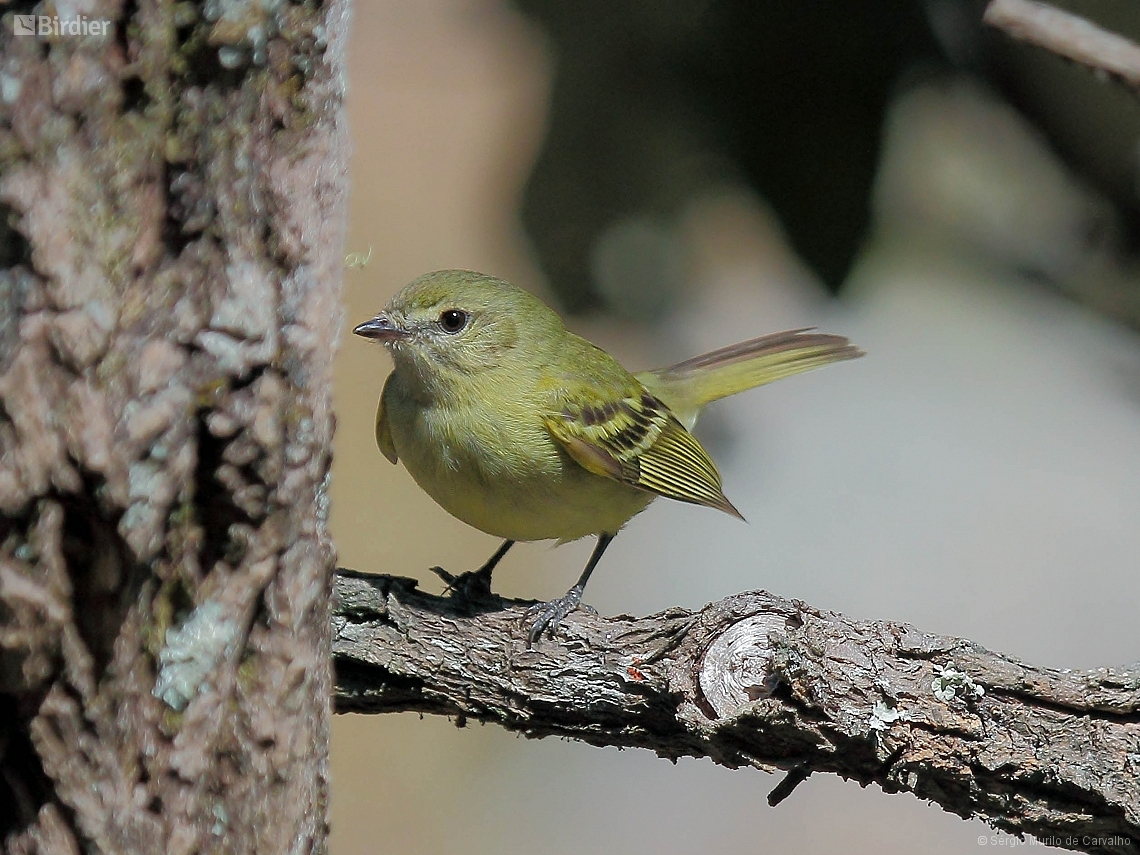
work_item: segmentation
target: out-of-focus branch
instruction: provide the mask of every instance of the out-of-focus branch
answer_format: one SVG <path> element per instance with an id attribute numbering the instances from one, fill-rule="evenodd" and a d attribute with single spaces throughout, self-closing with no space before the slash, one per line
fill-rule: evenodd
<path id="1" fill-rule="evenodd" d="M 996 827 L 1070 849 L 1102 853 L 1140 853 L 1140 668 L 1075 672 L 1034 668 L 961 639 L 924 634 L 905 624 L 857 621 L 763 592 L 742 593 L 693 612 L 676 608 L 648 618 L 606 618 L 579 611 L 564 622 L 557 638 L 526 647 L 525 602 L 496 599 L 483 605 L 421 593 L 413 580 L 341 570 L 336 581 L 334 616 L 337 710 L 343 712 L 417 711 L 493 722 L 531 737 L 558 735 L 601 745 L 646 747 L 665 757 L 706 756 L 723 765 L 788 770 L 789 776 L 768 798 L 774 805 L 812 772 L 833 772 L 891 792 L 910 791 L 964 817 L 978 815 Z"/>
<path id="2" fill-rule="evenodd" d="M 1104 29 L 1082 17 L 1035 0 L 991 0 L 983 16 L 984 22 L 997 28 L 1014 38 L 1032 43 L 1052 52 L 1094 69 L 1114 75 L 1135 89 L 1140 90 L 1140 45 L 1120 35 Z"/>

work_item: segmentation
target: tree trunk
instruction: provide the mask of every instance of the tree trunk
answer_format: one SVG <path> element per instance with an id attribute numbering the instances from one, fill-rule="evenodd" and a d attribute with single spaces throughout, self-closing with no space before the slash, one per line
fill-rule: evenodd
<path id="1" fill-rule="evenodd" d="M 0 838 L 7 853 L 324 852 L 327 828 L 330 664 L 328 601 L 333 554 L 324 519 L 332 426 L 330 369 L 341 320 L 339 294 L 346 186 L 346 133 L 343 108 L 347 0 L 319 4 L 94 2 L 84 5 L 88 34 L 20 35 L 18 16 L 6 13 L 0 33 L 0 622 Z M 91 35 L 90 21 L 110 21 L 107 36 Z"/>

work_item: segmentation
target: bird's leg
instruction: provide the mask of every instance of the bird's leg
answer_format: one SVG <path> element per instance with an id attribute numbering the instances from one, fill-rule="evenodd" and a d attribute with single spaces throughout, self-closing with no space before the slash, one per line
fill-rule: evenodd
<path id="1" fill-rule="evenodd" d="M 440 567 L 432 567 L 431 571 L 441 578 L 447 586 L 447 592 L 459 598 L 470 602 L 490 599 L 492 595 L 490 585 L 493 570 L 515 542 L 511 540 L 505 540 L 491 557 L 477 571 L 467 571 L 456 576 Z"/>
<path id="2" fill-rule="evenodd" d="M 600 534 L 594 550 L 584 570 L 576 584 L 563 596 L 544 604 L 540 604 L 528 611 L 528 617 L 537 613 L 528 635 L 528 648 L 547 630 L 552 636 L 561 621 L 581 604 L 585 585 L 598 562 L 614 536 L 610 534 Z"/>

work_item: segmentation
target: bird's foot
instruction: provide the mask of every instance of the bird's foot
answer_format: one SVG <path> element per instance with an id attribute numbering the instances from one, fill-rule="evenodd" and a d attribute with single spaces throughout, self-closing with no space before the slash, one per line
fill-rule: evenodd
<path id="1" fill-rule="evenodd" d="M 563 619 L 577 608 L 581 607 L 593 612 L 592 608 L 581 604 L 584 587 L 580 585 L 576 585 L 563 596 L 546 603 L 539 603 L 529 609 L 526 614 L 527 621 L 533 619 L 528 635 L 527 648 L 531 647 L 541 636 L 545 630 L 552 638 L 557 628 Z"/>
<path id="2" fill-rule="evenodd" d="M 445 593 L 452 598 L 470 604 L 486 603 L 495 599 L 490 587 L 491 573 L 486 572 L 485 568 L 475 571 L 469 571 L 454 575 L 440 567 L 436 566 L 429 569 L 434 573 L 447 585 Z"/>

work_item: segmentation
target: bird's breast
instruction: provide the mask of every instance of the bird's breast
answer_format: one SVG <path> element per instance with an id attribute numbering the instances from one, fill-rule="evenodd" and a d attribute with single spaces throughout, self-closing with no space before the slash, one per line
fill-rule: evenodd
<path id="1" fill-rule="evenodd" d="M 385 400 L 393 443 L 399 457 L 420 487 L 453 516 L 487 533 L 514 540 L 556 539 L 566 541 L 601 532 L 616 533 L 627 520 L 648 505 L 653 495 L 584 470 L 561 449 L 544 425 L 539 409 L 516 399 L 491 408 L 483 397 L 467 404 L 422 404 L 393 395 Z"/>

